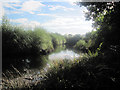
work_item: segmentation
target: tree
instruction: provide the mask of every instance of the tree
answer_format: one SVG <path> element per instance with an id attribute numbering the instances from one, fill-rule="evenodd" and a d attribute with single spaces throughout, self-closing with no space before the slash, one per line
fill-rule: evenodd
<path id="1" fill-rule="evenodd" d="M 83 40 L 79 40 L 75 45 L 74 47 L 80 50 L 85 49 L 86 49 L 86 47 L 87 43 Z"/>
<path id="2" fill-rule="evenodd" d="M 111 47 L 112 46 L 120 46 L 120 39 L 119 34 L 120 36 L 119 29 L 120 13 L 119 9 L 120 7 L 120 3 L 118 2 L 100 2 L 102 3 L 94 2 L 87 3 L 85 2 L 78 2 L 80 3 L 76 3 L 81 6 L 81 5 L 85 6 L 88 10 L 88 12 L 86 12 L 86 20 L 88 20 L 92 19 L 94 21 L 93 26 L 97 31 L 97 35 L 98 35 L 96 39 L 96 46 L 99 46 L 100 43 L 103 42 L 103 50 Z"/>

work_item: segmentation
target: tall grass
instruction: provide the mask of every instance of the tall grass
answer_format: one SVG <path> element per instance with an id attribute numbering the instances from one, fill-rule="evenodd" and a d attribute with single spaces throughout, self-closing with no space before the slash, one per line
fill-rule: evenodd
<path id="1" fill-rule="evenodd" d="M 90 57 L 85 55 L 85 57 L 77 63 L 76 61 L 71 63 L 72 62 L 66 61 L 61 64 L 61 62 L 59 63 L 54 62 L 54 65 L 47 75 L 47 76 L 46 80 L 45 80 L 40 83 L 38 83 L 35 87 L 34 85 L 34 89 L 67 89 L 71 90 L 75 89 L 88 90 L 99 90 L 103 89 L 118 90 L 118 86 L 119 84 L 115 81 L 114 70 L 115 70 L 114 68 L 110 68 L 105 62 L 103 57 L 95 56 L 97 57 Z"/>
<path id="2" fill-rule="evenodd" d="M 118 65 L 114 66 L 115 62 L 116 64 L 116 60 L 113 65 L 113 63 L 112 59 L 116 58 L 114 57 L 116 56 L 112 56 L 106 57 L 106 54 L 100 54 L 94 57 L 95 56 L 86 53 L 81 57 L 79 59 L 69 60 L 63 59 L 65 60 L 55 60 L 51 62 L 48 62 L 47 66 L 43 69 L 41 70 L 40 74 L 36 75 L 37 78 L 40 78 L 42 74 L 43 79 L 42 80 L 38 80 L 38 79 L 33 83 L 31 85 L 30 81 L 29 84 L 25 84 L 22 86 L 17 86 L 17 84 L 13 84 L 14 86 L 14 88 L 31 88 L 34 90 L 38 89 L 42 90 L 51 89 L 72 89 L 91 90 L 99 90 L 103 89 L 112 90 L 118 90 L 120 84 L 119 81 L 119 67 Z"/>
<path id="3" fill-rule="evenodd" d="M 48 62 L 46 66 L 39 70 L 35 70 L 37 71 L 33 70 L 33 71 L 27 70 L 27 73 L 20 73 L 19 70 L 17 70 L 14 66 L 13 68 L 19 77 L 15 78 L 16 76 L 17 75 L 13 76 L 15 75 L 11 73 L 14 73 L 11 71 L 6 71 L 8 72 L 7 74 L 9 75 L 5 75 L 3 72 L 4 79 L 3 77 L 3 88 L 9 89 L 22 88 L 26 88 L 27 90 L 27 88 L 31 89 L 29 88 L 34 88 L 35 85 L 35 88 L 38 83 L 41 84 L 39 83 L 43 84 L 44 81 L 50 77 L 48 76 L 54 74 L 52 73 L 57 74 L 60 70 L 64 70 L 72 67 L 77 63 L 79 63 L 79 60 L 75 59 L 73 60 L 69 60 L 65 59 L 63 60 L 53 60 Z M 7 76 L 12 76 L 10 77 Z"/>

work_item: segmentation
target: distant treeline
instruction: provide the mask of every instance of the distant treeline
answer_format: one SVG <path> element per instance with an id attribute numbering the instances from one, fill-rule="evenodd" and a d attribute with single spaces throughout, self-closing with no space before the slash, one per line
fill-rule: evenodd
<path id="1" fill-rule="evenodd" d="M 66 40 L 62 35 L 55 33 L 50 33 L 46 31 L 42 28 L 36 28 L 33 30 L 26 30 L 22 27 L 14 26 L 16 25 L 11 25 L 9 21 L 4 17 L 3 16 L 2 25 L 1 23 L 2 35 L 2 52 L 3 56 L 14 56 L 19 55 L 17 56 L 25 55 L 23 56 L 28 55 L 32 55 L 45 54 L 50 52 L 54 50 L 57 45 L 65 44 Z"/>
<path id="2" fill-rule="evenodd" d="M 66 41 L 66 45 L 69 47 L 71 47 L 75 49 L 80 50 L 84 52 L 87 52 L 89 50 L 87 49 L 92 49 L 95 44 L 95 41 L 97 37 L 97 31 L 92 31 L 90 32 L 89 32 L 84 35 L 76 34 L 77 35 L 68 34 L 70 35 L 65 35 Z M 94 49 L 96 48 L 95 46 Z"/>

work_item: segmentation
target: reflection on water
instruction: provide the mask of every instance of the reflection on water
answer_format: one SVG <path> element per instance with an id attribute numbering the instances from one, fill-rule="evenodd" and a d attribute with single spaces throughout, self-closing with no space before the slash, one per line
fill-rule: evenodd
<path id="1" fill-rule="evenodd" d="M 53 52 L 48 55 L 42 55 L 36 56 L 32 57 L 34 56 L 22 57 L 13 57 L 15 58 L 11 57 L 13 58 L 7 57 L 3 58 L 3 72 L 6 72 L 6 70 L 10 70 L 14 71 L 12 66 L 13 66 L 19 71 L 25 73 L 23 72 L 27 69 L 28 70 L 35 70 L 35 69 L 39 70 L 45 66 L 46 66 L 47 62 L 50 60 L 56 60 L 67 59 L 71 59 L 69 60 L 79 57 L 79 54 L 76 54 L 78 53 L 72 50 L 68 49 L 67 50 L 65 46 L 60 46 L 56 48 L 54 52 Z"/>
<path id="2" fill-rule="evenodd" d="M 78 56 L 80 55 L 71 50 L 67 49 L 65 50 L 63 50 L 57 53 L 54 53 L 50 54 L 48 58 L 50 59 L 48 60 L 54 60 L 67 59 L 71 59 L 69 60 L 76 58 L 80 57 Z"/>

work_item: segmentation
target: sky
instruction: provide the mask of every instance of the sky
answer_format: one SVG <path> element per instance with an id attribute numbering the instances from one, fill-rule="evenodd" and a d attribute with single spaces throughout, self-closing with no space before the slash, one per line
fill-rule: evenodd
<path id="1" fill-rule="evenodd" d="M 84 7 L 80 7 L 73 2 L 75 2 L 78 0 L 0 0 L 0 21 L 3 15 L 7 16 L 12 24 L 16 24 L 23 27 L 28 28 L 28 27 L 30 28 L 41 27 L 45 29 L 50 32 L 58 33 L 63 34 L 84 34 L 87 32 L 92 31 L 92 21 L 86 21 L 84 15 L 85 17 L 85 12 L 88 10 Z"/>

